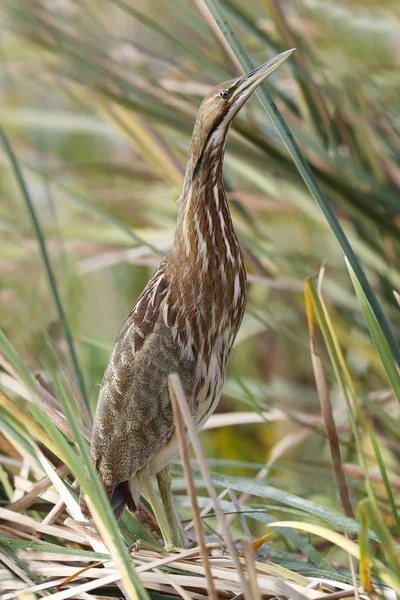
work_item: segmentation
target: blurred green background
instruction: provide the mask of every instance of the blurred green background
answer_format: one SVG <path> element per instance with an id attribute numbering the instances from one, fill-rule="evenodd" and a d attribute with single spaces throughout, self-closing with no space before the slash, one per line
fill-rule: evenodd
<path id="1" fill-rule="evenodd" d="M 216 31 L 202 1 L 112 0 L 108 2 L 63 0 L 7 0 L 2 4 L 1 71 L 2 123 L 22 169 L 45 238 L 63 305 L 72 331 L 93 409 L 108 356 L 121 324 L 162 256 L 171 246 L 185 164 L 197 108 L 210 87 L 239 73 L 239 68 Z M 324 262 L 323 294 L 361 400 L 383 441 L 384 458 L 394 475 L 399 472 L 398 407 L 367 331 L 340 249 L 320 210 L 305 187 L 278 135 L 254 96 L 236 120 L 229 136 L 224 175 L 235 226 L 244 251 L 250 281 L 248 307 L 231 359 L 225 391 L 218 412 L 265 413 L 263 423 L 235 425 L 201 433 L 208 458 L 263 464 L 274 458 L 269 483 L 336 507 L 337 493 L 311 365 L 303 289 L 303 278 L 315 276 Z M 268 87 L 332 205 L 381 302 L 397 338 L 400 330 L 399 308 L 392 290 L 399 291 L 400 155 L 400 2 L 279 0 L 220 1 L 255 65 L 288 48 L 298 47 L 291 59 L 269 80 Z M 67 362 L 68 356 L 29 215 L 6 153 L 0 159 L 0 276 L 1 326 L 32 370 L 41 371 L 45 334 L 50 336 Z M 355 499 L 363 494 L 363 477 L 354 460 L 354 445 L 343 402 L 323 346 L 319 343 L 341 440 L 343 459 Z M 236 466 L 234 473 L 254 474 L 254 469 Z"/>

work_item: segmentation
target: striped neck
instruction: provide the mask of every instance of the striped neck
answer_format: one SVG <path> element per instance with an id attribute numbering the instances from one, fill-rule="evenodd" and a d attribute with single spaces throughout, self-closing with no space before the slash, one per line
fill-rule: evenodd
<path id="1" fill-rule="evenodd" d="M 200 356 L 204 367 L 208 367 L 213 352 L 217 352 L 217 363 L 224 369 L 238 327 L 242 319 L 246 296 L 246 275 L 238 241 L 235 234 L 222 181 L 222 171 L 226 137 L 229 121 L 220 122 L 221 128 L 217 125 L 201 146 L 194 138 L 185 176 L 185 182 L 180 204 L 173 249 L 166 266 L 167 276 L 170 283 L 169 300 L 178 311 L 181 325 L 176 334 L 182 337 L 182 346 L 189 356 Z M 183 323 L 187 324 L 188 335 L 182 328 Z"/>
<path id="2" fill-rule="evenodd" d="M 238 250 L 238 246 L 222 181 L 222 171 L 227 131 L 227 123 L 220 122 L 208 137 L 203 146 L 196 153 L 195 148 L 191 148 L 190 159 L 187 166 L 182 196 L 180 202 L 174 245 L 175 250 L 183 251 L 187 259 L 191 262 L 198 262 L 203 272 L 207 272 L 211 263 L 218 268 L 220 262 L 233 264 Z"/>

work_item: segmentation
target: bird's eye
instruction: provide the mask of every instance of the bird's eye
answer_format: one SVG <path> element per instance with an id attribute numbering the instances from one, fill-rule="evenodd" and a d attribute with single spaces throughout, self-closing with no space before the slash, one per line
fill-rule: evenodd
<path id="1" fill-rule="evenodd" d="M 226 99 L 229 97 L 229 91 L 225 89 L 224 89 L 220 91 L 219 94 L 220 97 L 225 100 Z"/>

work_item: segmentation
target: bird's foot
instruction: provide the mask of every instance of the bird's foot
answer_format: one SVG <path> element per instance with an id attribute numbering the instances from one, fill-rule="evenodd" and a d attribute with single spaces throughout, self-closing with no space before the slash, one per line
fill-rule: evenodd
<path id="1" fill-rule="evenodd" d="M 144 540 L 139 540 L 128 548 L 128 553 L 140 552 L 142 550 L 160 553 L 175 554 L 179 554 L 183 552 L 188 549 L 177 546 L 173 544 L 167 544 L 164 546 L 148 542 Z M 221 549 L 221 543 L 217 542 L 217 543 L 212 542 L 210 543 L 206 543 L 206 548 L 209 553 L 213 550 L 217 549 Z M 195 550 L 200 553 L 200 547 L 195 545 L 189 548 L 191 550 Z"/>
<path id="2" fill-rule="evenodd" d="M 163 546 L 145 541 L 146 540 L 139 540 L 131 545 L 128 549 L 128 553 L 137 552 L 141 550 L 150 551 L 160 553 L 174 553 L 178 554 L 184 551 L 184 549 L 179 547 L 172 544 Z"/>
<path id="3" fill-rule="evenodd" d="M 192 551 L 201 552 L 200 546 L 194 544 L 188 548 L 184 548 L 171 544 L 170 545 L 166 544 L 161 551 L 165 553 L 172 553 L 170 554 L 176 553 L 176 554 L 184 552 L 188 550 Z M 213 550 L 217 549 L 221 549 L 221 542 L 211 542 L 206 544 L 206 548 L 209 554 Z"/>
<path id="4" fill-rule="evenodd" d="M 178 554 L 185 551 L 185 548 L 182 548 L 174 545 L 170 545 L 167 544 L 162 548 L 162 552 L 167 553 L 174 554 Z"/>
<path id="5" fill-rule="evenodd" d="M 142 550 L 155 552 L 160 553 L 164 551 L 164 548 L 160 545 L 148 542 L 144 540 L 138 540 L 138 541 L 131 545 L 128 549 L 128 554 L 138 552 Z"/>
<path id="6" fill-rule="evenodd" d="M 211 551 L 217 549 L 221 549 L 222 546 L 220 542 L 209 542 L 205 544 L 208 553 L 211 553 Z M 196 545 L 193 545 L 188 548 L 191 550 L 197 550 L 199 553 L 200 551 L 200 546 Z"/>

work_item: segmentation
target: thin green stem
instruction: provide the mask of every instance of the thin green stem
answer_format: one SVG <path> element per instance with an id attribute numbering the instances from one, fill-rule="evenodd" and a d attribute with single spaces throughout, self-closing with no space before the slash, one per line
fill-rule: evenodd
<path id="1" fill-rule="evenodd" d="M 17 182 L 26 204 L 35 232 L 48 281 L 51 293 L 55 303 L 58 315 L 64 334 L 73 368 L 83 397 L 86 405 L 89 409 L 88 401 L 84 379 L 78 360 L 74 345 L 72 336 L 57 286 L 57 284 L 46 247 L 45 239 L 26 184 L 17 160 L 11 145 L 3 129 L 0 126 L 0 135 L 3 145 L 11 163 Z"/>

